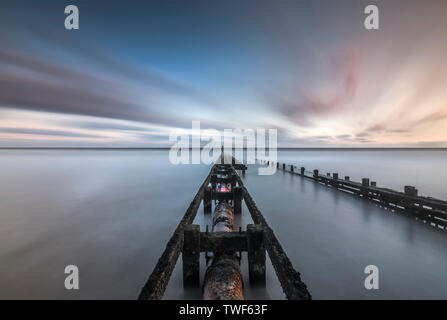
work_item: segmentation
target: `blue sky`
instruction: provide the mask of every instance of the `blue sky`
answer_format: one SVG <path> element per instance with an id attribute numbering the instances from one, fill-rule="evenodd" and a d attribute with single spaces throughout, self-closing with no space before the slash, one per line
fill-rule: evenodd
<path id="1" fill-rule="evenodd" d="M 189 1 L 2 1 L 0 17 L 0 146 L 95 146 L 146 147 L 169 146 L 169 133 L 179 128 L 191 128 L 192 121 L 200 121 L 202 129 L 277 128 L 279 147 L 447 147 L 447 68 L 445 60 L 447 42 L 446 1 L 417 1 Z M 76 4 L 80 11 L 80 29 L 69 31 L 64 28 L 64 7 L 69 4 Z M 377 4 L 380 11 L 380 30 L 367 31 L 363 26 L 367 4 Z"/>

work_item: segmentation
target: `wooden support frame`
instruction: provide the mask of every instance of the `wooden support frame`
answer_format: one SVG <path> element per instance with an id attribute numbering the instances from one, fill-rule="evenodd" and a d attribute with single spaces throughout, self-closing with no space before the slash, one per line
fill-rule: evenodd
<path id="1" fill-rule="evenodd" d="M 381 207 L 411 215 L 424 222 L 429 223 L 440 229 L 447 230 L 447 201 L 442 200 L 431 197 L 427 197 L 418 195 L 418 190 L 413 186 L 404 186 L 404 192 L 401 192 L 387 188 L 381 187 L 377 187 L 377 181 L 372 181 L 368 178 L 362 178 L 361 182 L 351 181 L 350 176 L 344 176 L 344 180 L 335 172 L 331 178 L 330 174 L 322 176 L 317 169 L 313 170 L 313 175 L 306 175 L 302 170 L 300 176 L 310 179 L 318 183 L 326 185 L 373 202 L 377 205 Z M 285 171 L 285 164 L 283 164 L 283 170 Z M 299 173 L 291 172 L 294 175 Z"/>
<path id="2" fill-rule="evenodd" d="M 211 171 L 202 184 L 177 227 L 168 242 L 164 251 L 146 282 L 142 288 L 138 298 L 140 300 L 158 300 L 162 298 L 168 284 L 170 277 L 177 262 L 179 256 L 183 248 L 184 232 L 184 228 L 193 222 L 203 198 L 205 188 L 209 185 L 212 172 Z"/>
<path id="3" fill-rule="evenodd" d="M 242 188 L 240 187 L 236 187 L 233 189 L 233 193 L 234 205 L 233 203 L 234 213 L 236 215 L 240 215 L 242 212 L 242 197 L 243 199 Z"/>
<path id="4" fill-rule="evenodd" d="M 184 243 L 182 252 L 183 272 L 183 283 L 185 288 L 198 288 L 200 285 L 200 225 L 190 225 L 186 226 L 184 230 Z"/>
<path id="5" fill-rule="evenodd" d="M 211 187 L 207 186 L 204 191 L 203 203 L 204 211 L 205 214 L 210 214 L 212 211 L 212 191 Z"/>
<path id="6" fill-rule="evenodd" d="M 200 252 L 212 252 L 214 251 L 221 252 L 230 250 L 236 252 L 243 251 L 243 252 L 247 251 L 247 232 L 200 232 Z"/>
<path id="7" fill-rule="evenodd" d="M 138 297 L 139 300 L 157 300 L 162 298 L 170 277 L 180 254 L 182 255 L 185 286 L 199 286 L 200 282 L 199 276 L 200 272 L 200 252 L 206 252 L 220 249 L 238 252 L 247 251 L 252 260 L 250 274 L 253 279 L 260 278 L 262 283 L 262 270 L 265 270 L 265 261 L 262 268 L 262 246 L 268 253 L 279 280 L 288 299 L 312 299 L 305 284 L 301 281 L 299 273 L 295 270 L 274 234 L 261 214 L 236 171 L 235 166 L 227 165 L 215 165 L 201 186 L 182 219 L 173 234 L 149 278 L 142 289 Z M 248 227 L 247 232 L 225 232 L 225 235 L 221 235 L 217 232 L 212 233 L 206 232 L 201 234 L 199 226 L 192 224 L 202 201 L 209 189 L 213 175 L 220 174 L 221 171 L 226 171 L 226 175 L 233 173 L 238 186 L 242 192 L 242 198 L 245 202 L 253 220 L 262 231 Z M 223 193 L 215 192 L 211 188 L 211 200 L 218 197 L 225 198 L 222 194 L 226 194 L 226 200 L 234 200 L 235 189 L 232 193 L 227 192 Z M 239 168 L 246 168 L 243 164 Z M 262 241 L 258 238 L 262 236 Z"/>
<path id="8" fill-rule="evenodd" d="M 251 284 L 256 284 L 265 285 L 266 281 L 266 256 L 264 244 L 263 228 L 258 225 L 249 224 L 247 227 L 247 241 L 249 272 L 249 279 Z"/>
<path id="9" fill-rule="evenodd" d="M 233 193 L 231 192 L 212 192 L 212 200 L 216 200 L 220 201 L 227 200 L 233 200 Z"/>

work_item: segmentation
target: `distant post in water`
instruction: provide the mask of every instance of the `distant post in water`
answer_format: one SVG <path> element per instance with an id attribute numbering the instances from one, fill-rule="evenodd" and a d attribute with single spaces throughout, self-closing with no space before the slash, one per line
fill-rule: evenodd
<path id="1" fill-rule="evenodd" d="M 418 190 L 413 186 L 404 186 L 404 192 L 406 195 L 413 196 L 418 196 Z"/>
<path id="2" fill-rule="evenodd" d="M 368 187 L 370 185 L 369 180 L 369 178 L 362 178 L 362 186 Z"/>

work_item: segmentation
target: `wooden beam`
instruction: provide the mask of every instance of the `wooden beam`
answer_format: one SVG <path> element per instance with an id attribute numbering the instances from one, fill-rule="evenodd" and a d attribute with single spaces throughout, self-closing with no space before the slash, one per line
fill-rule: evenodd
<path id="1" fill-rule="evenodd" d="M 199 288 L 200 284 L 200 225 L 187 225 L 184 229 L 184 243 L 182 252 L 183 280 L 183 284 L 185 288 Z"/>
<path id="2" fill-rule="evenodd" d="M 247 251 L 247 236 L 246 232 L 200 232 L 200 252 L 208 252 L 219 251 L 217 252 L 230 251 L 238 252 L 241 251 Z"/>
<path id="3" fill-rule="evenodd" d="M 196 194 L 184 215 L 167 244 L 165 249 L 162 255 L 159 259 L 154 269 L 141 291 L 138 297 L 139 300 L 158 300 L 162 298 L 165 291 L 171 275 L 180 254 L 183 248 L 184 232 L 183 233 L 185 226 L 192 223 L 196 215 L 203 197 L 205 187 L 210 183 L 211 173 L 210 172 Z"/>
<path id="4" fill-rule="evenodd" d="M 264 243 L 263 228 L 258 225 L 249 224 L 247 227 L 247 239 L 248 253 L 249 275 L 250 283 L 255 284 L 265 285 L 266 281 L 266 259 Z"/>

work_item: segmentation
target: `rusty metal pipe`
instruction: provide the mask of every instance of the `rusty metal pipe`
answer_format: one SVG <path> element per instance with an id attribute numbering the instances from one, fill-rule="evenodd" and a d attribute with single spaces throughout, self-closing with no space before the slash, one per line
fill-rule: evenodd
<path id="1" fill-rule="evenodd" d="M 206 271 L 203 289 L 203 300 L 244 300 L 243 287 L 243 280 L 240 271 L 237 256 L 233 250 L 226 252 L 218 252 L 214 253 L 214 257 L 211 265 Z M 216 207 L 213 218 L 213 232 L 232 232 L 234 227 L 234 222 L 233 209 L 227 201 L 220 201 Z M 218 188 L 222 192 L 226 188 L 229 193 L 228 186 Z"/>

